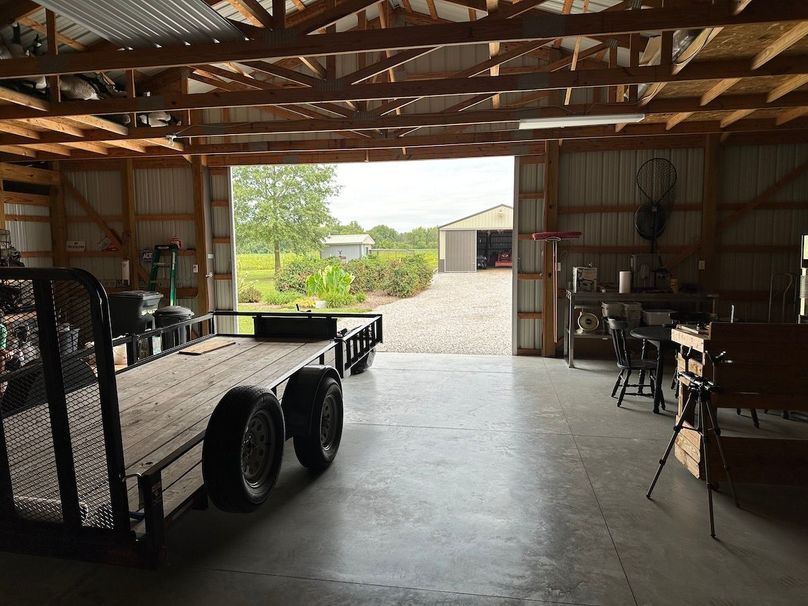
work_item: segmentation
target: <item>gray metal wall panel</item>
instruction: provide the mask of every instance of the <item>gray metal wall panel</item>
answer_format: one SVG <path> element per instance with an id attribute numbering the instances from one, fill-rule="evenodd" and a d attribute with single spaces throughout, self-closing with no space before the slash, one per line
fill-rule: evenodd
<path id="1" fill-rule="evenodd" d="M 476 230 L 458 231 L 446 231 L 446 253 L 445 272 L 472 272 L 476 271 Z"/>

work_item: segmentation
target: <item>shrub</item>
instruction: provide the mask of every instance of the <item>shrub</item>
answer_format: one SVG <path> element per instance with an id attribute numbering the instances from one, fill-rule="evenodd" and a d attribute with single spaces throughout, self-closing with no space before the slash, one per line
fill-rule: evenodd
<path id="1" fill-rule="evenodd" d="M 385 289 L 386 277 L 389 272 L 389 261 L 374 255 L 349 261 L 346 266 L 347 270 L 355 276 L 353 287 L 355 291 L 376 291 Z"/>
<path id="2" fill-rule="evenodd" d="M 388 294 L 399 297 L 410 297 L 430 286 L 433 271 L 427 259 L 422 255 L 413 255 L 389 261 L 389 269 L 384 290 Z"/>
<path id="3" fill-rule="evenodd" d="M 275 286 L 278 291 L 292 291 L 299 294 L 297 295 L 306 294 L 306 281 L 308 277 L 324 268 L 328 265 L 328 261 L 312 257 L 298 257 L 282 267 L 275 280 Z"/>
<path id="4" fill-rule="evenodd" d="M 239 280 L 237 293 L 238 295 L 238 303 L 259 303 L 261 300 L 261 291 L 256 287 L 256 282 L 252 281 Z"/>
<path id="5" fill-rule="evenodd" d="M 265 297 L 264 302 L 270 305 L 287 305 L 299 298 L 299 293 L 292 291 L 284 291 L 270 290 Z"/>
<path id="6" fill-rule="evenodd" d="M 350 291 L 354 276 L 347 272 L 340 265 L 329 265 L 329 266 L 310 276 L 306 282 L 306 291 L 308 295 L 313 295 L 327 302 L 330 307 L 339 307 L 347 304 L 353 301 Z"/>

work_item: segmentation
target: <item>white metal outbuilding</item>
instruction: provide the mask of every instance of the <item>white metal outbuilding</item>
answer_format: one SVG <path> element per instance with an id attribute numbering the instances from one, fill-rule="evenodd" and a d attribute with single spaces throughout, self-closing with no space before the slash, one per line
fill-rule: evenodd
<path id="1" fill-rule="evenodd" d="M 367 234 L 348 234 L 346 235 L 330 235 L 325 238 L 320 253 L 321 258 L 338 257 L 343 260 L 350 260 L 362 258 L 368 255 L 375 242 L 371 236 Z"/>
<path id="2" fill-rule="evenodd" d="M 439 227 L 439 272 L 472 272 L 477 270 L 477 258 L 484 256 L 491 267 L 498 252 L 512 249 L 513 207 L 501 204 L 465 217 Z"/>

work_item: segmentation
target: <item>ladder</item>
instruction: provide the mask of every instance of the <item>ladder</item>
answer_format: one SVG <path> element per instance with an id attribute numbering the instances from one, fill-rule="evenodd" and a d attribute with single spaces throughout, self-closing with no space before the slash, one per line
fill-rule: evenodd
<path id="1" fill-rule="evenodd" d="M 178 251 L 178 247 L 173 244 L 161 244 L 154 247 L 150 272 L 148 290 L 157 292 L 160 270 L 168 270 L 169 294 L 168 292 L 169 305 L 176 305 L 176 278 Z M 160 261 L 164 254 L 169 256 L 168 260 Z"/>

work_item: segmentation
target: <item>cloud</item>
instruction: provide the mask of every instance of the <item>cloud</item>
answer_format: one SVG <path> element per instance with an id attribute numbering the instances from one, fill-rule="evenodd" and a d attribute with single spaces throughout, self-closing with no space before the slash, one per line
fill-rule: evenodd
<path id="1" fill-rule="evenodd" d="M 431 226 L 440 225 L 502 203 L 511 205 L 513 200 L 513 157 L 497 157 L 495 158 L 344 164 L 337 165 L 337 178 L 343 190 L 330 203 L 332 213 L 342 224 L 355 220 L 367 229 L 379 224 L 385 224 L 403 232 L 418 226 Z"/>

